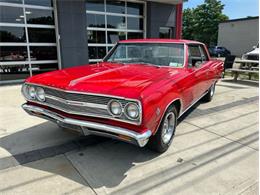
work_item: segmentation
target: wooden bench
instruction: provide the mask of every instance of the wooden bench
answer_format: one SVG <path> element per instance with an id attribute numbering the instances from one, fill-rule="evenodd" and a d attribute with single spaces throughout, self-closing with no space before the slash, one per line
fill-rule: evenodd
<path id="1" fill-rule="evenodd" d="M 259 70 L 249 70 L 241 69 L 231 68 L 233 69 L 229 69 L 225 70 L 232 73 L 233 75 L 234 73 L 234 80 L 237 81 L 237 79 L 240 73 L 248 73 L 249 77 L 249 80 L 251 80 L 252 73 L 253 74 L 259 74 Z"/>

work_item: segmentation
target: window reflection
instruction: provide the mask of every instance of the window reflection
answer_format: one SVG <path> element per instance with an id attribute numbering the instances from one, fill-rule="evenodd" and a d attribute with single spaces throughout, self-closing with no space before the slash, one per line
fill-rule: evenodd
<path id="1" fill-rule="evenodd" d="M 141 32 L 142 33 L 136 32 L 128 32 L 128 39 L 139 39 L 143 38 L 143 33 Z"/>
<path id="2" fill-rule="evenodd" d="M 7 23 L 24 23 L 24 17 L 23 8 L 17 7 L 0 6 L 0 22 Z"/>
<path id="3" fill-rule="evenodd" d="M 57 58 L 57 51 L 56 47 L 48 46 L 32 46 L 31 45 L 30 50 L 31 61 L 42 60 L 56 60 Z"/>
<path id="4" fill-rule="evenodd" d="M 27 4 L 31 5 L 46 6 L 51 7 L 52 5 L 52 0 L 24 0 L 24 3 Z"/>
<path id="5" fill-rule="evenodd" d="M 22 0 L 0 0 L 0 2 L 14 3 L 18 4 L 22 4 Z"/>
<path id="6" fill-rule="evenodd" d="M 27 48 L 24 46 L 0 46 L 0 60 L 1 62 L 6 61 L 24 61 L 28 60 L 27 55 Z"/>
<path id="7" fill-rule="evenodd" d="M 107 0 L 106 3 L 106 11 L 109 12 L 116 13 L 120 13 L 124 14 L 125 12 L 125 2 L 123 1 Z"/>
<path id="8" fill-rule="evenodd" d="M 53 63 L 49 64 L 32 64 L 32 73 L 33 75 L 40 74 L 46 72 L 57 70 L 58 70 L 58 64 L 56 63 Z"/>
<path id="9" fill-rule="evenodd" d="M 172 34 L 173 31 L 171 27 L 160 27 L 159 33 L 159 37 L 162 38 L 172 38 L 173 36 L 173 32 Z"/>
<path id="10" fill-rule="evenodd" d="M 25 79 L 29 77 L 30 76 L 29 67 L 29 66 L 30 65 L 21 63 L 22 64 L 10 65 L 0 65 L 0 81 L 7 81 L 14 80 Z"/>
<path id="11" fill-rule="evenodd" d="M 94 47 L 90 46 L 92 47 L 88 47 L 89 53 L 89 59 L 99 59 L 103 58 L 106 54 L 106 47 Z"/>
<path id="12" fill-rule="evenodd" d="M 103 15 L 91 14 L 87 14 L 87 23 L 88 27 L 92 27 L 105 28 L 105 16 Z"/>
<path id="13" fill-rule="evenodd" d="M 100 11 L 104 12 L 105 11 L 104 6 L 104 0 L 87 0 L 86 6 L 87 10 L 96 11 Z"/>
<path id="14" fill-rule="evenodd" d="M 127 20 L 128 29 L 138 30 L 142 30 L 143 28 L 143 19 L 139 18 L 128 17 Z"/>
<path id="15" fill-rule="evenodd" d="M 127 14 L 138 15 L 143 15 L 143 4 L 139 3 L 127 2 Z"/>
<path id="16" fill-rule="evenodd" d="M 87 29 L 88 43 L 92 45 L 88 47 L 89 51 L 89 59 L 102 59 L 106 54 L 106 50 L 111 50 L 111 45 L 121 40 L 125 40 L 128 35 L 128 39 L 132 39 L 143 38 L 144 35 L 143 32 L 137 32 L 139 31 L 143 31 L 143 18 L 139 17 L 127 16 L 127 14 L 139 16 L 143 16 L 144 12 L 144 4 L 142 3 L 131 2 L 115 0 L 106 0 L 106 6 L 105 4 L 105 0 L 86 0 L 87 20 Z M 102 46 L 99 46 L 99 44 L 106 44 L 106 47 Z M 101 28 L 97 30 L 91 30 L 94 28 Z M 97 11 L 95 14 L 89 11 Z M 126 33 L 128 28 L 131 32 Z M 98 12 L 105 12 L 105 9 L 107 14 Z M 126 14 L 121 16 L 120 14 Z M 128 24 L 126 27 L 126 22 Z M 94 44 L 98 44 L 94 46 Z"/>
<path id="17" fill-rule="evenodd" d="M 0 29 L 0 42 L 26 42 L 25 29 L 21 27 L 9 27 L 1 26 Z"/>
<path id="18" fill-rule="evenodd" d="M 24 79 L 30 76 L 30 71 L 34 74 L 41 73 L 58 69 L 58 63 L 44 64 L 38 64 L 38 60 L 45 63 L 46 60 L 57 60 L 57 46 L 47 46 L 49 44 L 56 43 L 55 29 L 46 25 L 54 25 L 54 17 L 53 10 L 45 9 L 39 6 L 51 7 L 52 7 L 52 0 L 1 0 L 0 1 L 1 2 L 14 3 L 7 6 L 0 6 L 0 23 L 11 23 L 9 24 L 1 24 L 5 26 L 0 26 L 0 42 L 9 45 L 9 43 L 15 44 L 15 46 L 0 46 L 0 80 L 8 81 L 13 80 Z M 28 31 L 28 41 L 27 39 L 25 27 L 21 27 L 17 24 L 25 24 L 25 17 L 28 24 L 45 25 L 43 28 L 38 28 L 26 27 Z M 31 5 L 38 6 L 37 8 L 27 8 L 26 5 Z M 46 46 L 38 46 L 36 44 L 39 43 L 46 43 Z M 31 46 L 29 47 L 27 43 L 35 43 L 35 46 Z M 31 58 L 29 62 L 29 53 Z M 25 11 L 24 8 L 23 1 L 25 5 Z M 23 44 L 26 46 L 18 46 Z M 27 52 L 28 48 L 30 51 Z M 19 4 L 21 5 L 14 5 Z"/>
<path id="19" fill-rule="evenodd" d="M 35 9 L 31 9 L 27 8 L 25 14 L 26 12 L 27 23 L 30 24 L 43 24 L 52 25 L 54 24 L 54 20 L 53 11 L 51 10 L 45 10 Z"/>
<path id="20" fill-rule="evenodd" d="M 119 41 L 120 40 L 125 40 L 126 38 L 126 33 L 124 32 L 120 32 L 108 31 L 107 33 L 108 39 L 108 43 L 115 43 Z"/>
<path id="21" fill-rule="evenodd" d="M 119 16 L 107 16 L 107 28 L 111 28 L 124 29 L 126 28 L 125 19 L 125 17 Z"/>
<path id="22" fill-rule="evenodd" d="M 105 37 L 105 31 L 94 31 L 88 30 L 88 42 L 91 43 L 104 43 L 106 42 Z"/>
<path id="23" fill-rule="evenodd" d="M 49 43 L 54 43 L 56 42 L 55 31 L 54 29 L 35 28 L 28 28 L 28 34 L 30 43 L 31 42 Z"/>

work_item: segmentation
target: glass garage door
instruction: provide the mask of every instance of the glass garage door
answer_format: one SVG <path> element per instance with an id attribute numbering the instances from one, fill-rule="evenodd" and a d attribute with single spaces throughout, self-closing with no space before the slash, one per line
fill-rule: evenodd
<path id="1" fill-rule="evenodd" d="M 144 2 L 130 1 L 103 0 L 102 0 L 86 0 L 87 28 L 88 43 L 89 57 L 89 61 L 93 63 L 101 60 L 117 41 L 121 40 L 139 38 L 144 38 L 145 34 L 145 17 L 144 19 L 145 4 Z"/>
<path id="2" fill-rule="evenodd" d="M 54 19 L 54 12 L 52 0 L 0 0 L 0 84 L 13 81 L 21 81 L 30 76 L 49 71 L 58 69 L 57 50 L 56 37 Z"/>

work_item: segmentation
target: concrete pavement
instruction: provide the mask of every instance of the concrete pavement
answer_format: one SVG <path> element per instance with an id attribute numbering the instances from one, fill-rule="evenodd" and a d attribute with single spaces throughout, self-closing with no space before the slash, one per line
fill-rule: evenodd
<path id="1" fill-rule="evenodd" d="M 21 110 L 20 105 L 24 101 L 20 94 L 20 86 L 8 86 L 0 88 L 0 169 L 0 193 L 9 194 L 127 194 L 208 194 L 240 194 L 245 195 L 258 194 L 258 88 L 255 84 L 234 83 L 227 80 L 218 83 L 213 101 L 209 103 L 198 103 L 182 117 L 176 131 L 176 136 L 170 148 L 166 153 L 159 155 L 144 148 L 140 148 L 124 143 L 108 139 L 98 139 L 94 137 L 81 137 L 61 130 L 51 123 L 28 115 Z"/>

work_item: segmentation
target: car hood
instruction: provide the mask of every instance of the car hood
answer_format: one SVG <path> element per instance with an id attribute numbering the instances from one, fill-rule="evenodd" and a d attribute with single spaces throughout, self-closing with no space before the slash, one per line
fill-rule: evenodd
<path id="1" fill-rule="evenodd" d="M 157 83 L 169 78 L 170 77 L 177 77 L 183 69 L 179 68 L 165 67 L 159 67 L 151 65 L 141 64 L 130 64 L 108 63 L 97 63 L 99 64 L 94 64 L 75 67 L 46 73 L 34 76 L 26 80 L 26 82 L 33 83 L 41 85 L 53 87 L 71 91 L 76 91 L 103 94 L 114 95 L 132 98 L 137 98 L 144 89 L 154 83 Z"/>

